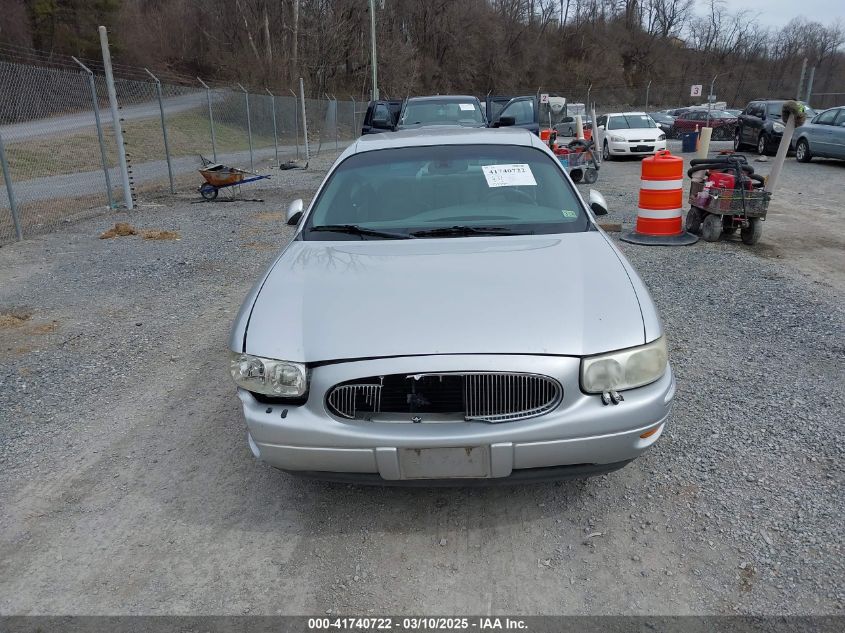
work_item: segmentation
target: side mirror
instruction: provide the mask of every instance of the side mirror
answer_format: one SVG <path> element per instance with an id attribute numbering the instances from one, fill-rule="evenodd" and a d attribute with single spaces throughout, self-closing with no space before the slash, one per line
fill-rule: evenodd
<path id="1" fill-rule="evenodd" d="M 589 192 L 589 201 L 590 207 L 595 215 L 599 216 L 608 214 L 608 205 L 603 195 L 598 191 L 591 189 Z"/>
<path id="2" fill-rule="evenodd" d="M 304 204 L 302 199 L 296 199 L 289 204 L 286 213 L 286 224 L 290 226 L 296 226 L 300 220 L 302 216 L 304 208 Z"/>
<path id="3" fill-rule="evenodd" d="M 372 127 L 377 129 L 392 130 L 393 128 L 392 122 L 386 119 L 375 119 L 375 117 L 372 121 Z"/>
<path id="4" fill-rule="evenodd" d="M 494 122 L 493 127 L 507 127 L 515 125 L 515 117 L 509 116 L 503 116 L 498 119 Z"/>

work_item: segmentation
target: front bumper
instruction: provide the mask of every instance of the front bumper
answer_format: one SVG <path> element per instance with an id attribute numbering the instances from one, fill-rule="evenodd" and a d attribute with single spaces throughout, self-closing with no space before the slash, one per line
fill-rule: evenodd
<path id="1" fill-rule="evenodd" d="M 670 413 L 676 384 L 670 368 L 656 383 L 624 392 L 624 402 L 604 406 L 600 396 L 582 394 L 578 382 L 580 362 L 578 358 L 522 356 L 472 356 L 458 355 L 395 358 L 341 363 L 317 367 L 312 371 L 309 400 L 301 406 L 263 404 L 246 391 L 238 390 L 249 432 L 249 444 L 256 457 L 278 468 L 333 480 L 340 473 L 374 475 L 391 482 L 407 481 L 400 458 L 403 449 L 484 447 L 488 478 L 495 479 L 519 476 L 521 471 L 557 467 L 585 467 L 585 472 L 612 470 L 637 457 L 659 439 Z M 407 419 L 385 422 L 340 419 L 329 414 L 325 406 L 325 393 L 336 383 L 364 376 L 386 374 L 468 370 L 531 372 L 555 377 L 563 386 L 563 398 L 557 409 L 537 418 L 496 424 L 481 422 L 413 422 Z M 640 435 L 657 427 L 658 431 L 644 439 Z"/>
<path id="2" fill-rule="evenodd" d="M 651 155 L 655 153 L 666 149 L 666 140 L 633 142 L 627 141 L 612 141 L 608 139 L 608 147 L 611 154 L 616 155 Z"/>

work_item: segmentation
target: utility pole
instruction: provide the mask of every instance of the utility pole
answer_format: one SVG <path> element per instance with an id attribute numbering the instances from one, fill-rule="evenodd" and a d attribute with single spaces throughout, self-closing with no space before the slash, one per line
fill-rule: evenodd
<path id="1" fill-rule="evenodd" d="M 807 58 L 804 58 L 800 75 L 800 77 L 796 91 L 796 100 L 800 100 L 807 66 L 808 60 Z"/>
<path id="2" fill-rule="evenodd" d="M 650 88 L 652 81 L 653 80 L 649 80 L 647 85 L 645 103 L 645 110 L 648 111 L 649 103 L 649 96 Z"/>
<path id="3" fill-rule="evenodd" d="M 369 0 L 370 23 L 371 29 L 371 56 L 372 78 L 372 100 L 376 102 L 379 98 L 379 94 L 377 78 L 377 65 L 376 42 L 376 31 L 375 8 L 375 4 L 374 0 Z"/>
<path id="4" fill-rule="evenodd" d="M 813 66 L 810 71 L 809 80 L 808 78 L 807 86 L 805 102 L 809 107 L 810 101 L 812 95 L 813 81 L 814 83 L 815 66 Z"/>

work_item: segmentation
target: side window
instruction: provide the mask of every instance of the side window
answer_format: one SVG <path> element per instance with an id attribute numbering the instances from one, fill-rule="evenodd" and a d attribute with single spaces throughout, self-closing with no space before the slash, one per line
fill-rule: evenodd
<path id="1" fill-rule="evenodd" d="M 606 126 L 607 117 L 604 115 L 597 117 L 597 126 Z"/>
<path id="2" fill-rule="evenodd" d="M 834 126 L 845 127 L 845 108 L 839 108 L 838 113 L 836 120 L 834 122 Z"/>
<path id="3" fill-rule="evenodd" d="M 378 103 L 375 107 L 373 115 L 373 121 L 384 122 L 388 122 L 391 120 L 391 116 L 390 111 L 386 103 Z"/>
<path id="4" fill-rule="evenodd" d="M 827 125 L 833 125 L 839 110 L 835 109 L 831 109 L 820 114 L 815 121 L 816 124 Z"/>
<path id="5" fill-rule="evenodd" d="M 762 104 L 758 103 L 752 103 L 749 107 L 748 115 L 756 117 L 761 118 L 763 113 L 763 108 Z"/>
<path id="6" fill-rule="evenodd" d="M 502 110 L 500 117 L 510 116 L 514 118 L 516 125 L 526 124 L 530 124 L 534 122 L 533 103 L 529 100 L 522 100 L 513 103 L 509 106 Z"/>

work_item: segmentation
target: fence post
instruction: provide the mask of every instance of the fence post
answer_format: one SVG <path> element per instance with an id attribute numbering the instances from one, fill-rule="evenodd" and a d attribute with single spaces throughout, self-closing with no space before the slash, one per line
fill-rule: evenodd
<path id="1" fill-rule="evenodd" d="M 339 113 L 338 106 L 338 102 L 336 97 L 333 93 L 332 97 L 333 101 L 334 113 L 334 128 L 335 138 L 336 152 L 339 151 L 338 124 L 338 117 Z"/>
<path id="2" fill-rule="evenodd" d="M 243 91 L 245 96 L 246 112 L 250 160 L 250 167 L 251 171 L 254 171 L 254 165 L 253 146 L 252 137 L 251 122 L 249 100 L 249 92 L 238 82 L 238 87 Z"/>
<path id="3" fill-rule="evenodd" d="M 351 138 L 354 139 L 358 136 L 356 132 L 357 126 L 357 103 L 353 95 L 349 95 L 352 101 L 352 117 Z"/>
<path id="4" fill-rule="evenodd" d="M 11 174 L 9 168 L 6 158 L 5 151 L 2 139 L 2 135 L 0 135 L 0 167 L 3 171 L 7 194 L 9 200 L 11 213 L 16 235 L 18 241 L 23 241 L 23 235 L 19 220 L 16 200 L 12 186 Z"/>
<path id="5" fill-rule="evenodd" d="M 307 122 L 305 105 L 304 86 L 304 81 L 301 76 L 299 80 L 300 86 L 300 96 L 302 116 L 304 143 L 305 155 L 306 161 L 310 160 L 309 147 L 307 132 Z"/>
<path id="6" fill-rule="evenodd" d="M 197 79 L 206 90 L 209 120 L 211 139 L 213 158 L 214 162 L 217 162 L 216 141 L 213 117 L 211 95 L 209 86 L 201 79 L 198 76 Z"/>
<path id="7" fill-rule="evenodd" d="M 288 89 L 294 97 L 295 114 L 294 118 L 295 128 L 296 157 L 297 161 L 300 156 L 298 136 L 299 123 L 298 102 L 298 98 L 296 93 L 292 89 Z"/>
<path id="8" fill-rule="evenodd" d="M 144 68 L 145 72 L 153 79 L 156 85 L 156 90 L 160 111 L 161 124 L 163 135 L 164 146 L 168 170 L 171 193 L 175 194 L 175 189 L 173 179 L 172 167 L 168 139 L 162 95 L 161 82 L 146 68 Z"/>
<path id="9" fill-rule="evenodd" d="M 108 204 L 111 210 L 115 207 L 113 199 L 107 156 L 101 121 L 99 111 L 99 104 L 93 72 L 75 57 L 71 56 L 73 60 L 87 73 L 92 97 L 92 102 L 95 121 L 100 149 L 106 187 Z"/>
<path id="10" fill-rule="evenodd" d="M 131 211 L 134 207 L 130 185 L 121 123 L 118 108 L 107 33 L 105 26 L 98 27 L 100 39 L 105 76 L 113 123 L 113 127 L 116 139 L 118 158 L 124 196 L 124 202 L 127 209 Z"/>
<path id="11" fill-rule="evenodd" d="M 275 161 L 277 165 L 279 163 L 278 150 L 277 124 L 276 119 L 276 114 L 275 95 L 267 88 L 265 88 L 266 92 L 271 96 L 272 118 L 273 123 L 274 143 L 274 149 Z"/>

